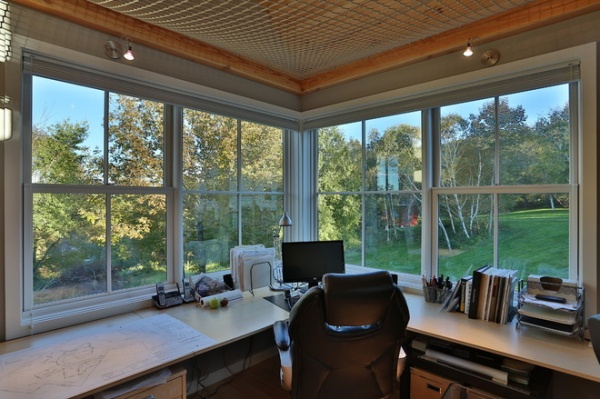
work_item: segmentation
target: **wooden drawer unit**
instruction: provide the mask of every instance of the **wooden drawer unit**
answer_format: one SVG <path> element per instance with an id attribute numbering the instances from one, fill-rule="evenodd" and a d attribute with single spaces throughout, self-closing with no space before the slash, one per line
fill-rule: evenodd
<path id="1" fill-rule="evenodd" d="M 448 388 L 452 381 L 446 379 L 436 375 L 417 368 L 411 368 L 410 393 L 410 399 L 437 399 L 441 398 Z"/>
<path id="2" fill-rule="evenodd" d="M 168 378 L 166 383 L 152 387 L 142 388 L 136 390 L 117 397 L 114 399 L 186 399 L 186 370 L 182 367 L 171 367 L 172 373 L 170 377 Z"/>

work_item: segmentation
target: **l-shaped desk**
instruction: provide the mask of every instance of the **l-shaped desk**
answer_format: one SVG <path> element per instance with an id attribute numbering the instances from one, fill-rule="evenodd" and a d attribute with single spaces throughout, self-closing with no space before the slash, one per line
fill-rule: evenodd
<path id="1" fill-rule="evenodd" d="M 214 310 L 200 308 L 195 304 L 187 304 L 164 310 L 151 308 L 94 322 L 6 342 L 0 344 L 0 396 L 4 399 L 20 399 L 83 398 L 126 381 L 161 369 L 269 329 L 276 320 L 287 319 L 288 312 L 262 298 L 274 294 L 266 288 L 254 290 L 254 295 L 246 292 L 241 300 L 231 302 L 227 307 Z M 412 332 L 479 349 L 506 357 L 515 359 L 595 382 L 600 382 L 600 366 L 589 343 L 525 327 L 517 329 L 514 322 L 506 325 L 468 319 L 464 314 L 439 312 L 439 305 L 426 303 L 420 295 L 405 294 L 410 309 L 411 317 L 408 328 Z M 210 344 L 198 349 L 189 350 L 165 361 L 146 361 L 142 366 L 110 375 L 93 372 L 95 367 L 103 361 L 96 356 L 92 366 L 83 360 L 77 372 L 82 377 L 72 376 L 67 383 L 42 371 L 40 376 L 16 370 L 6 363 L 20 354 L 46 350 L 83 337 L 105 334 L 108 341 L 111 335 L 129 325 L 160 315 L 165 315 L 210 339 Z M 40 379 L 37 390 L 25 392 L 13 387 L 30 386 L 31 379 Z M 120 364 L 112 364 L 107 366 L 118 369 Z M 56 370 L 59 365 L 52 364 L 52 370 Z M 84 348 L 90 352 L 94 348 Z"/>

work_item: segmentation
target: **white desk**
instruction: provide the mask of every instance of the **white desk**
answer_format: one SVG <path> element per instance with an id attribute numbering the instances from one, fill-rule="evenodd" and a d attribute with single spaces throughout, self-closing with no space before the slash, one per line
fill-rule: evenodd
<path id="1" fill-rule="evenodd" d="M 167 314 L 213 339 L 216 343 L 203 349 L 186 353 L 166 363 L 148 364 L 127 378 L 107 380 L 92 373 L 88 373 L 85 387 L 78 390 L 72 386 L 64 386 L 64 392 L 58 398 L 72 397 L 81 398 L 136 377 L 182 361 L 271 328 L 274 321 L 288 318 L 288 312 L 261 297 L 274 294 L 265 288 L 255 290 L 255 297 L 246 292 L 242 301 L 232 302 L 228 307 L 215 310 L 198 308 L 195 304 L 187 304 L 165 310 L 151 308 L 141 311 L 34 336 L 11 341 L 0 344 L 0 382 L 14 376 L 8 375 L 2 367 L 2 355 L 33 348 L 42 348 L 76 339 L 86 335 L 93 335 L 116 328 L 123 324 L 160 314 Z M 438 338 L 516 359 L 600 383 L 600 366 L 589 343 L 550 334 L 539 330 L 526 328 L 516 329 L 515 324 L 501 325 L 484 321 L 468 319 L 465 315 L 457 313 L 439 312 L 439 305 L 426 303 L 420 295 L 406 294 L 411 314 L 411 319 L 408 327 L 409 331 Z M 31 399 L 52 399 L 43 392 L 36 396 L 0 391 L 2 399 L 24 398 Z M 114 364 L 116 370 L 120 365 Z"/>
<path id="2" fill-rule="evenodd" d="M 409 305 L 411 316 L 408 329 L 413 332 L 442 339 L 507 357 L 520 360 L 550 369 L 600 383 L 600 365 L 589 342 L 553 334 L 537 329 L 523 326 L 517 330 L 515 322 L 504 325 L 481 320 L 470 319 L 464 314 L 439 311 L 440 304 L 425 303 L 422 296 L 406 294 L 406 298 Z"/>
<path id="3" fill-rule="evenodd" d="M 141 376 L 271 328 L 274 322 L 288 317 L 289 313 L 265 300 L 261 296 L 273 294 L 267 289 L 255 290 L 256 297 L 246 292 L 242 300 L 230 302 L 227 307 L 212 310 L 199 307 L 194 303 L 187 304 L 164 310 L 151 308 L 133 313 L 11 341 L 0 344 L 0 398 L 5 399 L 47 399 L 82 398 L 132 379 Z M 175 324 L 181 321 L 186 330 L 188 326 L 215 341 L 199 349 L 177 350 L 176 355 L 165 353 L 158 356 L 144 356 L 134 359 L 128 358 L 125 349 L 120 349 L 122 357 L 117 347 L 125 342 L 135 345 L 139 344 L 131 334 L 129 325 L 144 325 L 143 321 L 158 315 L 167 315 L 175 319 Z M 121 335 L 123 330 L 127 330 L 129 334 L 126 342 Z M 153 336 L 149 335 L 145 341 L 152 343 Z M 92 344 L 91 339 L 101 342 L 97 345 Z M 111 349 L 110 341 L 115 343 L 115 348 Z M 22 362 L 23 357 L 33 361 Z M 127 348 L 131 354 L 133 349 Z"/>

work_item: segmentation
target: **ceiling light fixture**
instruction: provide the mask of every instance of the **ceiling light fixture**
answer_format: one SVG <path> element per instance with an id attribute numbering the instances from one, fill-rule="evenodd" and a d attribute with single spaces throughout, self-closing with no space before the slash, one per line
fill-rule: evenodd
<path id="1" fill-rule="evenodd" d="M 474 53 L 473 49 L 473 45 L 475 42 L 475 41 L 479 40 L 479 37 L 469 37 L 465 50 L 463 51 L 463 55 L 466 57 L 471 57 Z"/>
<path id="2" fill-rule="evenodd" d="M 467 45 L 463 53 L 463 54 L 465 57 L 469 57 L 473 55 L 472 45 L 470 39 L 467 43 Z"/>
<path id="3" fill-rule="evenodd" d="M 131 61 L 135 59 L 134 54 L 132 48 L 132 42 L 130 38 L 126 37 L 122 37 L 120 38 L 127 41 L 127 51 L 123 52 L 123 48 L 121 44 L 117 41 L 109 40 L 104 43 L 104 51 L 105 55 L 112 59 L 116 60 L 121 58 L 122 55 L 125 60 Z"/>
<path id="4" fill-rule="evenodd" d="M 131 61 L 135 59 L 132 48 L 132 43 L 130 39 L 128 38 L 127 37 L 128 44 L 128 48 L 126 52 L 124 53 L 123 58 L 124 58 L 129 61 Z"/>

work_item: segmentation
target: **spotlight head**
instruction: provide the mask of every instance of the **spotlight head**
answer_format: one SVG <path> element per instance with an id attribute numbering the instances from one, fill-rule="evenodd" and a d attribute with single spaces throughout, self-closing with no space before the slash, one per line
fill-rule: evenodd
<path id="1" fill-rule="evenodd" d="M 126 60 L 131 61 L 135 59 L 132 49 L 132 46 L 130 45 L 129 44 L 128 49 L 123 55 L 123 56 Z"/>
<path id="2" fill-rule="evenodd" d="M 471 42 L 468 42 L 467 45 L 466 49 L 464 50 L 463 54 L 465 57 L 469 57 L 473 55 L 473 52 Z"/>

